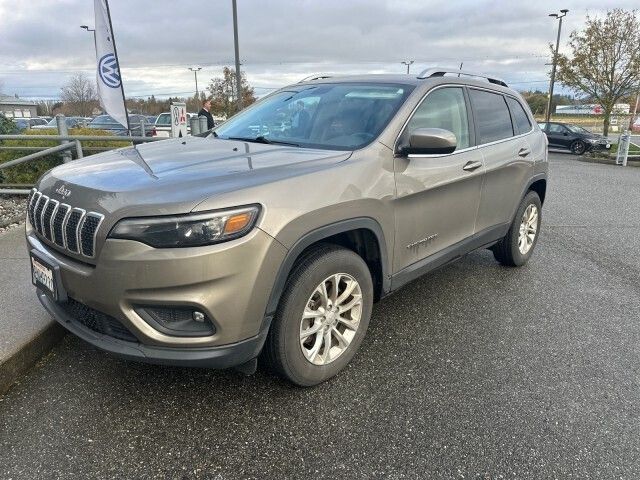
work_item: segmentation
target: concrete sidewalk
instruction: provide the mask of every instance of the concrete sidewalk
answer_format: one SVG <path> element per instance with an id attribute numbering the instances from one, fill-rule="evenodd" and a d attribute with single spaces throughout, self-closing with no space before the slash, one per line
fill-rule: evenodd
<path id="1" fill-rule="evenodd" d="M 0 395 L 4 393 L 10 386 L 64 335 L 64 330 L 42 308 L 35 295 L 35 290 L 31 283 L 29 263 L 24 236 L 24 225 L 0 234 L 0 384 Z"/>

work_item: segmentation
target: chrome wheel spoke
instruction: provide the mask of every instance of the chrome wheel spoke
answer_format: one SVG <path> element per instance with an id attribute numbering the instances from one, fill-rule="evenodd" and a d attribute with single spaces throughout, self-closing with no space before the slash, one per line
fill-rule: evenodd
<path id="1" fill-rule="evenodd" d="M 347 312 L 354 308 L 356 306 L 360 304 L 362 299 L 360 295 L 353 295 L 351 300 L 347 303 L 343 305 L 339 305 L 339 313 L 342 313 Z"/>
<path id="2" fill-rule="evenodd" d="M 356 331 L 358 327 L 358 322 L 350 319 L 346 319 L 341 316 L 338 316 L 337 321 L 338 319 L 338 322 L 345 326 L 349 329 L 353 331 Z"/>
<path id="3" fill-rule="evenodd" d="M 310 336 L 315 334 L 323 328 L 322 322 L 318 321 L 320 322 L 315 323 L 309 328 L 300 332 L 300 339 L 303 340 L 309 337 Z"/>
<path id="4" fill-rule="evenodd" d="M 323 352 L 321 356 L 322 360 L 324 364 L 329 363 L 331 359 L 330 355 L 331 353 L 332 336 L 330 330 L 326 330 L 324 333 L 322 342 L 323 344 Z"/>
<path id="5" fill-rule="evenodd" d="M 349 344 L 350 343 L 336 327 L 332 327 L 332 333 L 333 335 L 336 339 L 338 343 L 338 346 L 342 348 L 346 348 Z"/>

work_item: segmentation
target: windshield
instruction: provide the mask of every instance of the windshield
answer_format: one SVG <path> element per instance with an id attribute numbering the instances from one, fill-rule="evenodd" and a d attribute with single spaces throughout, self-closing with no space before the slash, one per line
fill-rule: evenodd
<path id="1" fill-rule="evenodd" d="M 344 84 L 323 84 L 294 87 L 274 94 L 241 112 L 214 130 L 217 136 L 224 139 L 237 139 L 267 143 L 291 144 L 303 147 L 349 150 L 358 149 L 368 144 L 378 136 L 405 100 L 413 88 L 411 85 L 342 83 Z"/>
<path id="2" fill-rule="evenodd" d="M 564 125 L 571 131 L 574 133 L 586 134 L 590 134 L 592 133 L 583 128 L 575 125 L 568 124 Z"/>
<path id="3" fill-rule="evenodd" d="M 156 127 L 157 126 L 170 126 L 171 124 L 171 114 L 169 113 L 161 113 L 157 118 L 155 122 Z"/>

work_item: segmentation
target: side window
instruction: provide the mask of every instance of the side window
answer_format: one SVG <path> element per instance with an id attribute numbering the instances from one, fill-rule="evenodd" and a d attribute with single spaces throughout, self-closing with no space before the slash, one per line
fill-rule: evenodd
<path id="1" fill-rule="evenodd" d="M 558 124 L 552 123 L 550 123 L 549 126 L 549 132 L 552 133 L 556 134 L 560 134 L 564 133 L 565 130 L 564 127 Z"/>
<path id="2" fill-rule="evenodd" d="M 438 89 L 428 94 L 409 121 L 403 135 L 408 138 L 412 131 L 419 128 L 440 128 L 448 130 L 455 134 L 457 141 L 456 151 L 470 146 L 470 140 L 467 111 L 463 90 L 462 88 L 454 87 L 447 87 Z"/>
<path id="3" fill-rule="evenodd" d="M 514 126 L 518 134 L 523 134 L 529 132 L 531 129 L 531 123 L 524 109 L 520 103 L 514 98 L 510 97 L 506 97 L 506 100 L 510 108 L 513 118 Z"/>
<path id="4" fill-rule="evenodd" d="M 514 133 L 510 115 L 507 105 L 502 95 L 482 90 L 470 89 L 470 96 L 475 115 L 476 123 L 476 128 L 479 139 L 479 144 L 483 144 L 511 137 Z"/>

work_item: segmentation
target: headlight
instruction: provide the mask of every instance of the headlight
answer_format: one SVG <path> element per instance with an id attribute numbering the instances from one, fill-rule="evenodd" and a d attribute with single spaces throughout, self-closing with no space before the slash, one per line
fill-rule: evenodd
<path id="1" fill-rule="evenodd" d="M 600 142 L 602 140 L 595 138 L 597 139 L 591 138 L 587 138 L 586 141 L 590 142 L 588 143 L 596 144 Z"/>
<path id="2" fill-rule="evenodd" d="M 254 226 L 259 214 L 260 206 L 251 206 L 211 212 L 175 216 L 149 217 L 124 219 L 117 223 L 109 234 L 110 238 L 126 239 L 135 240 L 157 248 L 167 248 L 201 246 L 223 242 L 241 237 L 248 233 Z"/>

